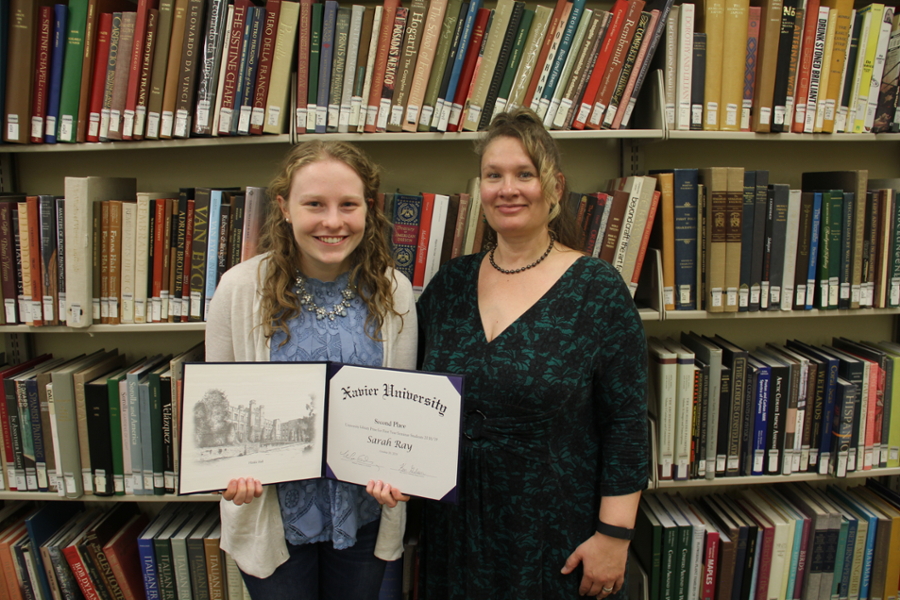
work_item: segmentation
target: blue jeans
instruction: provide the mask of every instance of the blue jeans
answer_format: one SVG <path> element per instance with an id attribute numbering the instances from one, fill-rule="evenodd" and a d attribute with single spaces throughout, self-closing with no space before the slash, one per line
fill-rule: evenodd
<path id="1" fill-rule="evenodd" d="M 288 544 L 289 559 L 277 568 L 271 576 L 261 579 L 242 572 L 243 578 L 253 600 L 280 600 L 284 599 L 299 600 L 378 600 L 386 563 L 373 555 L 380 522 L 376 520 L 358 529 L 356 545 L 343 550 L 335 550 L 331 541 L 300 545 Z"/>

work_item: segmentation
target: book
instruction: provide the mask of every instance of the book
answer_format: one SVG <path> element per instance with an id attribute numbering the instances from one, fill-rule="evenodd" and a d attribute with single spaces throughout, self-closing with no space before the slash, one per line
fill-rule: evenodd
<path id="1" fill-rule="evenodd" d="M 137 600 L 143 596 L 143 584 L 141 576 L 138 547 L 134 541 L 137 537 L 146 527 L 148 523 L 148 516 L 141 514 L 131 515 L 127 522 L 103 545 L 102 550 L 120 588 L 126 600 Z"/>
<path id="2" fill-rule="evenodd" d="M 65 184 L 66 210 L 65 215 L 65 228 L 68 241 L 65 260 L 67 300 L 66 325 L 70 327 L 87 327 L 93 322 L 92 313 L 92 273 L 88 267 L 94 242 L 91 232 L 92 214 L 96 203 L 105 200 L 129 198 L 135 195 L 135 180 L 130 178 L 83 177 L 66 177 Z"/>

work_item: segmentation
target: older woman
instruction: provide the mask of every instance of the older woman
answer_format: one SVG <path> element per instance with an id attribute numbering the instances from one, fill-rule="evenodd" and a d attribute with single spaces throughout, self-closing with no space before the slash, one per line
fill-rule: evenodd
<path id="1" fill-rule="evenodd" d="M 440 271 L 418 301 L 422 369 L 466 374 L 466 403 L 460 504 L 426 504 L 422 572 L 425 598 L 496 599 L 574 598 L 580 595 L 616 598 L 623 586 L 628 546 L 640 495 L 647 479 L 646 380 L 645 338 L 641 322 L 625 283 L 610 265 L 576 251 L 577 241 L 569 212 L 559 205 L 568 196 L 557 147 L 533 112 L 522 110 L 496 116 L 478 149 L 481 160 L 481 203 L 490 229 L 488 251 L 454 260 Z M 372 491 L 390 505 L 400 496 L 386 484 Z"/>

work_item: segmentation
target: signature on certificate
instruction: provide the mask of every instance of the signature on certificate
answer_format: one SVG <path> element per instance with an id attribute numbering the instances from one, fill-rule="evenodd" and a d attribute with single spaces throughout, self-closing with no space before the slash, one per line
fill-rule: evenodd
<path id="1" fill-rule="evenodd" d="M 346 450 L 340 453 L 342 459 L 356 465 L 366 467 L 373 467 L 376 469 L 380 469 L 380 467 L 370 460 L 368 456 L 363 454 L 359 455 L 355 452 Z"/>
<path id="2" fill-rule="evenodd" d="M 397 468 L 393 469 L 403 474 L 421 478 L 426 477 L 434 477 L 425 473 L 418 469 L 415 465 L 403 463 Z"/>

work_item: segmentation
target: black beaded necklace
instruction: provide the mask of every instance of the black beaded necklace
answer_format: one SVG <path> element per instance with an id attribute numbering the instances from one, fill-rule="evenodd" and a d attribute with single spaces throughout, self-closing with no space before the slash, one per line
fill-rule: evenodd
<path id="1" fill-rule="evenodd" d="M 501 267 L 496 263 L 494 255 L 496 247 L 492 248 L 489 254 L 489 262 L 499 272 L 510 275 L 525 271 L 536 266 L 545 260 L 549 255 L 553 248 L 556 237 L 553 231 L 549 232 L 550 238 L 550 242 L 546 250 L 537 260 L 530 264 L 517 269 L 508 270 Z"/>

